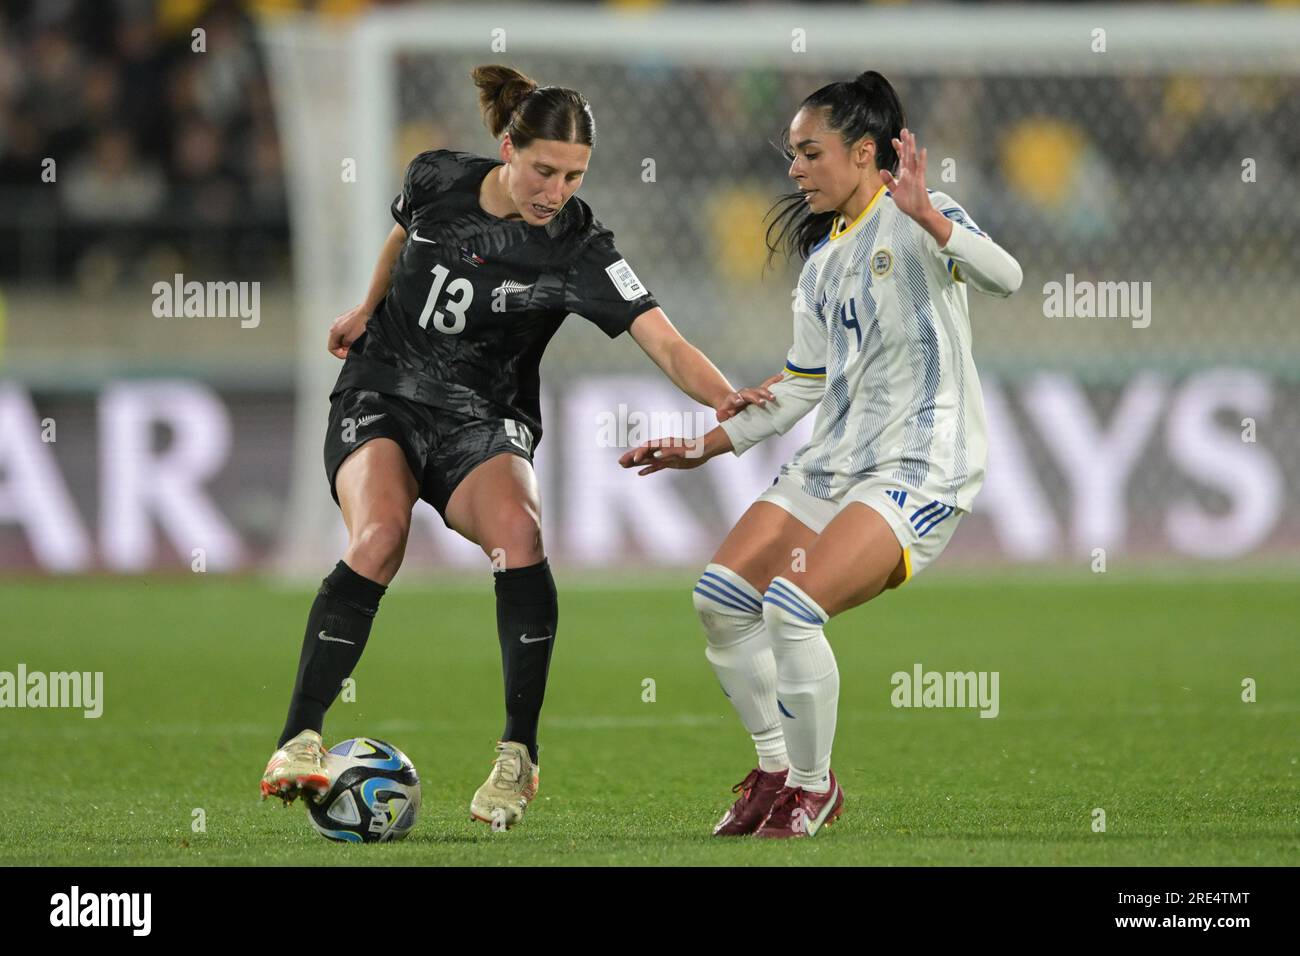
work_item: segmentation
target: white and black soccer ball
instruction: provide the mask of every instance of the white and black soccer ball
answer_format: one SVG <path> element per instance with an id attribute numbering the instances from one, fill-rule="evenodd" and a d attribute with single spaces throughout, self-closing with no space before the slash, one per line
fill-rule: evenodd
<path id="1" fill-rule="evenodd" d="M 414 827 L 421 799 L 421 789 L 417 772 L 411 761 L 396 747 L 375 738 L 359 737 L 344 741 L 330 748 L 324 758 L 332 783 L 327 793 L 317 801 L 307 801 L 312 825 L 323 836 L 333 841 L 358 843 L 389 842 L 404 838 Z"/>

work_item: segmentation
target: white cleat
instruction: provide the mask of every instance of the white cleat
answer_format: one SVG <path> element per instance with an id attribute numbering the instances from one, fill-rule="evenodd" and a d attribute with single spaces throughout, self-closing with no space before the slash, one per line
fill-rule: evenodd
<path id="1" fill-rule="evenodd" d="M 527 807 L 538 791 L 540 775 L 540 766 L 532 763 L 527 747 L 517 742 L 503 741 L 496 745 L 497 755 L 492 773 L 475 794 L 471 803 L 471 819 L 490 824 L 495 829 L 508 829 L 521 821 Z"/>
<path id="2" fill-rule="evenodd" d="M 315 798 L 328 792 L 331 782 L 324 760 L 321 735 L 314 730 L 304 730 L 286 743 L 273 754 L 265 770 L 260 786 L 263 801 L 270 796 L 276 796 L 283 800 L 286 806 L 303 793 Z"/>

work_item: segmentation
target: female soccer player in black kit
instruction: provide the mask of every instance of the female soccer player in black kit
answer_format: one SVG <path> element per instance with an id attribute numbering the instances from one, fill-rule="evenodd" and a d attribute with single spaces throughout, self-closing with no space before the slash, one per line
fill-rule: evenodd
<path id="1" fill-rule="evenodd" d="M 541 433 L 538 362 L 567 313 L 580 314 L 613 338 L 626 330 L 684 393 L 716 410 L 720 421 L 771 396 L 764 388 L 735 390 L 709 360 L 678 333 L 583 201 L 574 197 L 591 158 L 595 127 L 587 100 L 574 90 L 540 86 L 507 66 L 482 66 L 472 71 L 486 125 L 500 141 L 500 161 L 448 149 L 422 153 L 411 162 L 391 211 L 397 222 L 384 245 L 365 302 L 333 321 L 327 347 L 346 362 L 333 391 L 325 452 L 326 471 L 349 532 L 348 549 L 323 583 L 310 610 L 288 719 L 261 783 L 262 793 L 291 801 L 301 792 L 323 793 L 330 785 L 319 736 L 326 711 L 363 652 L 379 602 L 402 562 L 414 501 L 430 501 L 449 527 L 493 555 L 498 631 L 503 660 L 506 720 L 493 772 L 471 801 L 471 817 L 508 826 L 519 821 L 538 786 L 537 727 L 557 625 L 557 595 L 541 540 L 539 495 L 531 460 Z"/>

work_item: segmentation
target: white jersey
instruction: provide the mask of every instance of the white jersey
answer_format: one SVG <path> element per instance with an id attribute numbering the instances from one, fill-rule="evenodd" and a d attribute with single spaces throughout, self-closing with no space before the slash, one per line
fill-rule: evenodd
<path id="1" fill-rule="evenodd" d="M 849 226 L 833 230 L 811 253 L 801 272 L 794 319 L 794 343 L 787 356 L 788 375 L 824 379 L 825 386 L 812 438 L 782 470 L 816 498 L 835 499 L 866 477 L 887 478 L 952 507 L 968 511 L 984 480 L 987 448 L 985 415 L 979 378 L 972 358 L 967 289 L 959 267 L 913 219 L 900 211 L 883 185 L 863 213 Z M 931 190 L 931 202 L 959 229 L 986 236 L 953 199 Z"/>

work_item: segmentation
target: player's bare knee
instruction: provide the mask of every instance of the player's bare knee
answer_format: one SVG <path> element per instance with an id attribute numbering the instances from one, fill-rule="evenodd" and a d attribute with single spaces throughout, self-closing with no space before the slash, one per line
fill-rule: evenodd
<path id="1" fill-rule="evenodd" d="M 348 564 L 360 575 L 384 583 L 394 575 L 401 564 L 409 531 L 409 520 L 389 518 L 366 521 L 357 531 L 350 545 Z"/>
<path id="2" fill-rule="evenodd" d="M 504 552 L 506 567 L 526 567 L 540 562 L 544 556 L 544 550 L 539 516 L 531 509 L 512 505 L 493 518 L 490 532 L 484 536 L 482 545 L 486 554 L 494 558 L 497 553 Z"/>

